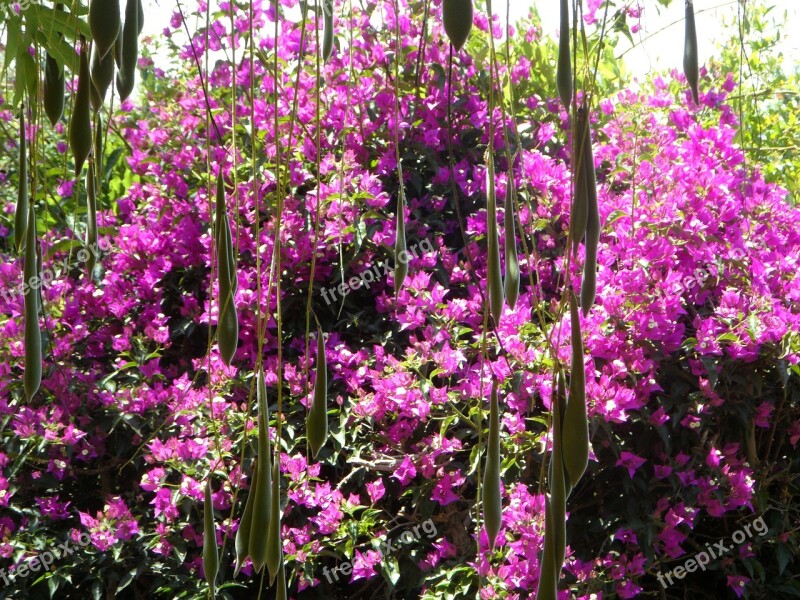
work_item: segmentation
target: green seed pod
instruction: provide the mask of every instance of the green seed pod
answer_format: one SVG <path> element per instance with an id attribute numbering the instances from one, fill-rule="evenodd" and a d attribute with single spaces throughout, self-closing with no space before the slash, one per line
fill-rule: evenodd
<path id="1" fill-rule="evenodd" d="M 210 477 L 205 488 L 204 517 L 203 567 L 205 578 L 209 585 L 212 599 L 215 597 L 215 582 L 219 566 L 219 557 L 214 519 L 213 507 L 211 489 L 211 480 Z"/>
<path id="2" fill-rule="evenodd" d="M 92 139 L 90 105 L 90 89 L 92 85 L 90 78 L 88 63 L 88 45 L 83 37 L 81 43 L 79 76 L 73 109 L 70 120 L 69 133 L 69 141 L 75 164 L 75 176 L 79 175 L 92 147 Z"/>
<path id="3" fill-rule="evenodd" d="M 134 88 L 138 54 L 138 36 L 139 32 L 138 25 L 139 0 L 127 0 L 126 4 L 125 17 L 121 38 L 121 56 L 118 73 L 116 79 L 116 85 L 121 101 L 127 100 Z"/>
<path id="4" fill-rule="evenodd" d="M 597 255 L 600 231 L 600 222 L 593 155 L 591 145 L 589 143 L 585 148 L 584 163 L 589 166 L 585 169 L 586 175 L 587 199 L 587 219 L 585 247 L 586 251 L 581 289 L 581 305 L 582 311 L 585 317 L 595 301 L 596 288 Z"/>
<path id="5" fill-rule="evenodd" d="M 467 39 L 471 30 L 473 22 L 473 5 L 472 0 L 443 0 L 442 7 L 442 16 L 444 29 L 455 51 L 460 51 Z"/>
<path id="6" fill-rule="evenodd" d="M 496 538 L 502 524 L 502 504 L 500 468 L 501 464 L 500 445 L 500 430 L 499 407 L 497 383 L 493 382 L 490 399 L 490 416 L 486 463 L 483 480 L 482 500 L 483 504 L 484 521 L 490 549 L 494 548 Z"/>
<path id="7" fill-rule="evenodd" d="M 39 278 L 39 288 L 36 294 L 37 306 L 37 310 L 41 312 L 42 310 L 42 297 L 41 288 L 43 284 L 44 280 L 42 278 L 42 269 L 43 263 L 41 242 L 37 242 L 36 247 L 37 269 L 37 274 Z"/>
<path id="8" fill-rule="evenodd" d="M 698 104 L 698 84 L 699 80 L 698 51 L 697 37 L 693 4 L 693 0 L 686 0 L 685 5 L 685 39 L 683 63 L 684 71 L 687 81 L 690 87 L 695 104 Z"/>
<path id="9" fill-rule="evenodd" d="M 324 338 L 321 328 L 318 327 L 317 340 L 316 375 L 313 397 L 306 419 L 307 438 L 312 457 L 316 458 L 320 450 L 325 444 L 328 434 L 327 398 L 328 391 L 327 372 L 327 362 L 325 350 Z"/>
<path id="10" fill-rule="evenodd" d="M 588 463 L 589 445 L 588 422 L 586 406 L 583 344 L 577 302 L 574 294 L 570 289 L 571 344 L 572 362 L 568 401 L 563 421 L 562 434 L 563 457 L 571 487 L 574 488 L 585 471 Z"/>
<path id="11" fill-rule="evenodd" d="M 254 494 L 249 545 L 249 555 L 256 573 L 260 572 L 267 560 L 267 544 L 271 507 L 272 473 L 271 444 L 268 425 L 269 415 L 263 369 L 259 370 L 257 382 L 258 416 L 258 459 L 251 494 Z"/>
<path id="12" fill-rule="evenodd" d="M 401 175 L 401 181 L 398 194 L 396 224 L 396 239 L 394 247 L 395 270 L 394 271 L 394 285 L 395 297 L 396 299 L 405 279 L 408 273 L 408 256 L 406 242 L 405 217 L 404 211 L 405 205 L 405 199 Z"/>
<path id="13" fill-rule="evenodd" d="M 24 282 L 29 284 L 25 289 L 24 300 L 25 322 L 24 332 L 25 356 L 24 388 L 27 400 L 30 401 L 41 385 L 42 369 L 42 350 L 40 326 L 38 316 L 39 305 L 38 292 L 38 285 L 31 285 L 38 277 L 38 269 L 36 251 L 37 245 L 36 224 L 33 204 L 30 203 L 28 209 L 24 266 Z"/>
<path id="14" fill-rule="evenodd" d="M 491 148 L 486 153 L 487 177 L 487 248 L 488 252 L 487 265 L 488 292 L 490 304 L 490 309 L 495 325 L 498 325 L 502 314 L 504 298 L 499 249 L 496 209 L 495 180 L 494 165 Z"/>
<path id="15" fill-rule="evenodd" d="M 543 551 L 542 558 L 540 562 L 540 574 L 536 596 L 536 600 L 557 600 L 557 585 L 559 574 L 556 570 L 555 565 L 555 530 L 550 499 L 547 495 L 545 498 L 545 533 L 543 541 Z"/>
<path id="16" fill-rule="evenodd" d="M 137 0 L 137 32 L 140 36 L 143 29 L 144 23 L 144 15 L 143 8 L 141 0 Z"/>
<path id="17" fill-rule="evenodd" d="M 63 114 L 65 99 L 65 80 L 64 75 L 57 62 L 53 57 L 48 54 L 46 55 L 45 70 L 43 88 L 43 102 L 45 112 L 53 127 L 60 120 Z"/>
<path id="18" fill-rule="evenodd" d="M 565 387 L 564 376 L 559 373 L 557 377 L 557 393 L 556 400 L 558 404 L 558 421 L 561 455 L 561 459 L 562 469 L 564 473 L 565 498 L 569 498 L 572 488 L 563 458 L 563 422 L 567 404 L 567 396 Z M 551 471 L 549 476 L 552 481 L 553 475 Z"/>
<path id="19" fill-rule="evenodd" d="M 27 146 L 24 105 L 20 110 L 19 125 L 19 151 L 18 174 L 18 187 L 17 202 L 15 212 L 15 222 L 14 241 L 17 252 L 21 251 L 25 244 L 25 238 L 27 231 L 29 208 L 28 181 L 27 170 Z"/>
<path id="20" fill-rule="evenodd" d="M 225 194 L 221 167 L 217 179 L 215 228 L 217 252 L 217 269 L 219 293 L 219 311 L 217 336 L 221 358 L 227 365 L 231 364 L 237 348 L 239 327 L 237 310 L 235 303 L 235 295 L 238 286 L 235 263 L 235 257 L 227 211 L 225 207 Z"/>
<path id="21" fill-rule="evenodd" d="M 574 194 L 571 216 L 572 251 L 574 256 L 585 233 L 587 223 L 588 207 L 588 195 L 586 173 L 587 172 L 584 147 L 590 143 L 590 137 L 587 111 L 585 107 L 579 107 L 577 111 L 576 124 L 573 142 L 574 170 L 573 174 L 575 179 Z"/>
<path id="22" fill-rule="evenodd" d="M 573 92 L 572 87 L 572 78 L 570 45 L 569 9 L 568 11 L 569 0 L 560 0 L 560 27 L 556 77 L 559 96 L 567 111 L 569 111 Z"/>
<path id="23" fill-rule="evenodd" d="M 53 127 L 60 120 L 63 114 L 65 99 L 65 79 L 63 70 L 59 68 L 57 61 L 50 54 L 46 54 L 45 68 L 43 90 L 43 100 L 45 112 Z M 56 3 L 54 9 L 58 11 L 64 11 L 63 3 Z M 62 36 L 58 34 L 59 40 Z"/>
<path id="24" fill-rule="evenodd" d="M 333 3 L 333 0 L 323 0 L 322 4 L 323 8 L 323 21 L 324 27 L 322 49 L 322 55 L 323 61 L 327 61 L 332 54 L 334 37 Z"/>
<path id="25" fill-rule="evenodd" d="M 90 0 L 89 5 L 88 21 L 93 41 L 95 46 L 98 50 L 100 58 L 105 57 L 114 44 L 120 31 L 120 9 L 118 0 Z"/>
<path id="26" fill-rule="evenodd" d="M 117 40 L 114 45 L 113 51 L 114 59 L 117 71 L 121 70 L 122 64 L 122 35 Z M 117 81 L 119 78 L 117 76 Z M 116 84 L 119 86 L 119 83 Z"/>
<path id="27" fill-rule="evenodd" d="M 548 482 L 550 490 L 551 506 L 554 530 L 554 564 L 556 572 L 560 572 L 564 559 L 566 540 L 566 499 L 567 495 L 562 447 L 562 427 L 561 400 L 556 396 L 556 401 L 552 403 L 553 416 L 552 429 L 553 448 L 550 458 L 549 478 Z"/>
<path id="28" fill-rule="evenodd" d="M 91 280 L 96 264 L 96 253 L 98 249 L 97 244 L 98 236 L 96 210 L 96 190 L 94 169 L 94 165 L 90 164 L 87 172 L 85 181 L 87 198 L 87 231 L 85 244 L 89 253 L 89 258 L 87 262 L 87 275 Z"/>
<path id="29" fill-rule="evenodd" d="M 255 491 L 257 484 L 257 459 L 253 459 L 252 472 L 249 492 L 242 516 L 239 525 L 235 539 L 236 564 L 233 578 L 237 576 L 244 562 L 248 555 L 250 535 L 252 528 L 252 522 Z"/>
<path id="30" fill-rule="evenodd" d="M 504 210 L 504 222 L 505 242 L 504 246 L 505 254 L 505 266 L 504 289 L 507 302 L 510 308 L 514 308 L 519 295 L 520 279 L 519 263 L 517 254 L 513 194 L 513 172 L 509 170 L 509 179 L 507 183 Z"/>
<path id="31" fill-rule="evenodd" d="M 276 592 L 276 600 L 287 600 L 288 596 L 287 590 L 287 586 L 285 568 L 286 570 L 285 563 L 282 563 L 278 575 L 278 580 Z"/>
<path id="32" fill-rule="evenodd" d="M 267 538 L 267 557 L 266 564 L 270 577 L 270 586 L 274 583 L 276 577 L 281 567 L 283 555 L 282 549 L 281 526 L 280 495 L 280 465 L 277 455 L 273 465 L 273 470 L 272 485 L 270 507 L 271 512 L 270 517 Z"/>
<path id="33" fill-rule="evenodd" d="M 101 114 L 95 114 L 95 123 L 93 143 L 93 149 L 95 173 L 95 178 L 98 194 L 102 189 L 102 183 L 104 178 L 103 169 L 103 162 L 104 146 L 103 142 L 104 128 Z"/>
<path id="34" fill-rule="evenodd" d="M 90 75 L 93 83 L 90 97 L 92 108 L 95 113 L 99 111 L 105 99 L 109 87 L 114 77 L 114 70 L 115 68 L 113 52 L 108 52 L 104 57 L 100 57 L 97 45 L 92 48 L 90 64 Z"/>

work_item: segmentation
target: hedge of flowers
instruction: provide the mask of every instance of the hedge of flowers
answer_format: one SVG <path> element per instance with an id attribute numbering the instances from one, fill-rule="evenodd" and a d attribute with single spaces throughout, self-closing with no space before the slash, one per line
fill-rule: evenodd
<path id="1" fill-rule="evenodd" d="M 569 363 L 569 317 L 558 308 L 565 284 L 579 287 L 581 256 L 565 270 L 570 183 L 567 117 L 542 74 L 553 62 L 553 46 L 530 19 L 511 29 L 515 119 L 487 111 L 486 57 L 476 50 L 490 35 L 487 17 L 476 13 L 473 45 L 452 58 L 453 135 L 448 131 L 448 44 L 432 18 L 423 53 L 421 15 L 401 1 L 402 78 L 393 78 L 393 2 L 378 1 L 339 15 L 339 44 L 325 67 L 318 124 L 313 52 L 297 73 L 301 28 L 296 18 L 279 17 L 279 45 L 266 33 L 260 49 L 283 60 L 277 81 L 268 62 L 243 60 L 245 28 L 236 27 L 237 68 L 222 60 L 199 81 L 194 53 L 231 50 L 231 21 L 223 14 L 185 44 L 172 46 L 180 67 L 166 74 L 145 57 L 142 102 L 126 102 L 114 125 L 100 225 L 110 247 L 92 278 L 75 255 L 81 227 L 69 219 L 43 237 L 44 262 L 56 275 L 43 292 L 46 361 L 41 393 L 27 404 L 22 389 L 22 268 L 5 237 L 0 300 L 0 413 L 2 417 L 0 549 L 6 574 L 57 543 L 92 539 L 46 572 L 0 585 L 0 598 L 130 597 L 201 598 L 208 592 L 201 575 L 203 481 L 213 468 L 218 541 L 224 548 L 219 596 L 250 599 L 261 584 L 248 563 L 234 580 L 232 543 L 248 489 L 255 434 L 253 366 L 257 355 L 256 307 L 272 313 L 262 353 L 273 420 L 278 386 L 284 386 L 280 468 L 286 489 L 282 531 L 291 597 L 529 598 L 537 586 L 544 524 L 543 475 L 553 377 L 548 343 Z M 731 74 L 705 73 L 697 106 L 676 72 L 642 86 L 641 92 L 608 90 L 592 115 L 601 222 L 597 302 L 583 322 L 592 452 L 589 468 L 567 504 L 567 558 L 559 598 L 682 597 L 697 590 L 723 597 L 790 597 L 798 595 L 797 489 L 800 385 L 800 212 L 745 159 L 736 142 L 738 118 L 728 99 L 737 87 Z M 482 354 L 486 270 L 485 147 L 491 119 L 497 126 L 498 195 L 513 177 L 519 193 L 522 292 L 514 310 L 507 308 Z M 230 368 L 208 344 L 217 320 L 216 283 L 212 283 L 208 163 L 224 171 L 238 261 L 239 347 Z M 475 499 L 491 376 L 501 382 L 504 514 L 494 551 L 476 526 Z M 304 421 L 308 403 L 305 303 L 314 254 L 313 308 L 327 334 L 331 438 L 315 461 L 306 452 Z M 665 590 L 657 577 L 760 515 L 769 529 Z M 393 131 L 398 121 L 411 254 L 409 276 L 396 299 L 391 268 L 398 186 Z M 283 330 L 276 329 L 274 294 L 257 284 L 257 268 L 266 282 L 275 249 L 278 176 L 289 186 L 280 232 Z M 58 168 L 47 179 L 64 214 L 82 204 L 81 193 Z M 275 8 L 256 3 L 254 29 L 272 32 Z M 517 162 L 505 162 L 504 122 L 519 136 Z M 298 125 L 275 124 L 274 90 L 283 115 L 299 99 Z M 62 164 L 64 131 L 47 143 L 52 161 Z M 184 21 L 177 13 L 165 34 L 178 36 Z M 285 149 L 284 171 L 274 172 L 277 146 Z M 253 76 L 257 98 L 232 104 L 231 93 L 247 99 Z M 252 141 L 258 149 L 255 179 L 248 152 Z M 313 227 L 319 205 L 321 237 L 314 245 Z M 15 118 L 7 104 L 0 107 L 8 128 Z M 214 128 L 206 130 L 206 100 L 211 104 Z M 505 28 L 496 16 L 492 33 L 500 41 Z M 283 345 L 282 379 L 278 378 L 278 337 Z M 280 2 L 289 15 L 296 1 Z M 322 292 L 340 290 L 330 303 Z M 11 197 L 11 178 L 0 191 Z"/>

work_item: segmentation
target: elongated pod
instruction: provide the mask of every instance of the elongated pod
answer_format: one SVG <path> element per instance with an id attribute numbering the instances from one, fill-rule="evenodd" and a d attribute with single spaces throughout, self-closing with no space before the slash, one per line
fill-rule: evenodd
<path id="1" fill-rule="evenodd" d="M 467 39 L 471 30 L 473 22 L 473 5 L 472 0 L 443 0 L 442 5 L 442 16 L 444 29 L 455 51 L 459 51 L 463 46 Z"/>
<path id="2" fill-rule="evenodd" d="M 24 104 L 20 111 L 19 122 L 19 151 L 18 174 L 18 186 L 17 201 L 15 211 L 14 242 L 17 252 L 21 251 L 25 244 L 29 212 L 28 176 L 27 173 L 27 145 Z"/>
<path id="3" fill-rule="evenodd" d="M 214 519 L 211 489 L 211 481 L 210 476 L 205 487 L 204 518 L 203 570 L 205 578 L 210 587 L 212 600 L 215 595 L 215 582 L 219 566 L 219 556 Z"/>
<path id="4" fill-rule="evenodd" d="M 283 555 L 281 533 L 280 489 L 280 464 L 277 455 L 273 465 L 272 487 L 271 491 L 270 512 L 270 518 L 267 537 L 267 557 L 266 564 L 270 578 L 270 586 L 274 583 L 282 564 Z"/>
<path id="5" fill-rule="evenodd" d="M 69 141 L 75 165 L 75 176 L 79 175 L 92 147 L 90 94 L 91 82 L 89 70 L 88 43 L 81 37 L 81 47 L 79 63 L 79 74 L 73 109 L 70 120 L 69 133 Z"/>
<path id="6" fill-rule="evenodd" d="M 484 523 L 486 530 L 490 549 L 494 548 L 497 535 L 501 527 L 502 517 L 501 477 L 500 470 L 501 465 L 499 405 L 497 383 L 493 382 L 490 398 L 490 411 L 489 432 L 487 444 L 487 455 L 482 488 L 482 498 L 484 518 Z"/>
<path id="7" fill-rule="evenodd" d="M 254 495 L 249 546 L 249 554 L 256 573 L 260 572 L 267 559 L 267 541 L 270 515 L 272 483 L 272 469 L 271 446 L 268 423 L 269 415 L 263 369 L 260 368 L 257 378 L 258 417 L 258 451 L 257 474 L 254 479 L 254 487 L 251 491 Z"/>
<path id="8" fill-rule="evenodd" d="M 91 279 L 95 268 L 98 249 L 97 241 L 98 241 L 97 219 L 96 212 L 97 207 L 96 200 L 96 194 L 95 171 L 94 165 L 90 163 L 86 176 L 85 182 L 87 198 L 87 230 L 85 244 L 89 253 L 89 258 L 87 262 L 87 275 Z"/>
<path id="9" fill-rule="evenodd" d="M 101 58 L 106 56 L 112 48 L 115 41 L 120 30 L 121 17 L 120 13 L 119 0 L 89 0 L 89 6 L 88 21 L 92 38 Z"/>
<path id="10" fill-rule="evenodd" d="M 697 37 L 694 11 L 693 6 L 693 0 L 686 0 L 685 5 L 685 38 L 683 64 L 685 76 L 690 87 L 695 105 L 698 101 L 699 67 Z"/>
<path id="11" fill-rule="evenodd" d="M 255 490 L 257 486 L 257 458 L 253 462 L 250 487 L 242 516 L 239 525 L 235 539 L 236 565 L 233 577 L 237 576 L 242 566 L 248 555 L 249 549 L 249 543 L 252 526 L 253 511 L 255 495 Z"/>
<path id="12" fill-rule="evenodd" d="M 561 570 L 564 559 L 566 539 L 566 501 L 567 495 L 562 443 L 562 417 L 561 410 L 562 406 L 561 399 L 556 396 L 555 401 L 551 403 L 553 413 L 552 428 L 553 449 L 550 458 L 549 483 L 552 517 L 554 532 L 554 567 L 557 573 Z"/>
<path id="13" fill-rule="evenodd" d="M 27 287 L 23 286 L 24 296 L 25 325 L 24 332 L 25 354 L 25 370 L 23 380 L 26 397 L 29 402 L 41 385 L 42 369 L 42 356 L 41 333 L 38 315 L 39 308 L 38 285 L 33 285 L 38 278 L 36 222 L 33 204 L 29 203 L 28 212 L 23 277 Z"/>
<path id="14" fill-rule="evenodd" d="M 588 113 L 586 107 L 578 107 L 575 122 L 573 145 L 574 168 L 573 173 L 575 182 L 570 225 L 573 257 L 577 252 L 580 242 L 584 237 L 587 224 L 588 212 L 588 194 L 586 174 L 587 169 L 585 157 L 586 156 L 585 147 L 590 143 L 590 132 L 588 122 Z"/>
<path id="15" fill-rule="evenodd" d="M 65 82 L 64 71 L 59 66 L 56 60 L 50 54 L 46 54 L 43 88 L 43 102 L 45 112 L 53 127 L 60 120 L 63 114 L 65 101 Z M 55 10 L 63 10 L 63 5 L 56 3 Z"/>
<path id="16" fill-rule="evenodd" d="M 555 567 L 555 529 L 553 519 L 550 497 L 545 495 L 545 533 L 543 541 L 543 552 L 540 567 L 538 587 L 536 596 L 536 600 L 557 600 L 557 591 L 558 573 Z"/>
<path id="17" fill-rule="evenodd" d="M 486 154 L 487 176 L 487 274 L 490 309 L 495 325 L 498 325 L 501 317 L 504 303 L 504 295 L 501 271 L 496 210 L 495 177 L 494 162 L 490 147 Z"/>
<path id="18" fill-rule="evenodd" d="M 308 443 L 313 457 L 315 458 L 327 439 L 328 433 L 327 397 L 328 390 L 327 375 L 327 362 L 323 335 L 322 330 L 318 326 L 317 339 L 316 377 L 312 402 L 308 412 L 306 422 Z"/>
<path id="19" fill-rule="evenodd" d="M 398 193 L 396 223 L 396 238 L 394 248 L 395 269 L 394 272 L 394 283 L 395 299 L 397 297 L 406 277 L 408 273 L 408 258 L 406 237 L 405 216 L 405 197 L 403 189 L 402 178 Z"/>
<path id="20" fill-rule="evenodd" d="M 510 169 L 506 189 L 504 212 L 504 224 L 505 242 L 504 246 L 505 256 L 505 267 L 504 288 L 506 300 L 510 308 L 514 308 L 519 295 L 520 275 L 516 243 L 516 230 L 515 223 L 513 189 L 514 191 L 513 173 Z"/>
<path id="21" fill-rule="evenodd" d="M 597 255 L 601 225 L 600 221 L 594 164 L 591 142 L 584 147 L 585 158 L 584 156 L 587 193 L 587 217 L 585 246 L 586 250 L 581 288 L 581 306 L 583 314 L 587 315 L 595 300 L 596 292 Z"/>
<path id="22" fill-rule="evenodd" d="M 560 0 L 560 25 L 556 80 L 559 96 L 567 111 L 569 112 L 573 91 L 572 84 L 572 78 L 570 49 L 569 4 L 569 0 Z"/>
<path id="23" fill-rule="evenodd" d="M 586 405 L 583 345 L 577 302 L 574 293 L 570 290 L 571 349 L 572 361 L 569 390 L 569 396 L 563 421 L 562 434 L 563 457 L 571 487 L 574 488 L 584 472 L 588 463 L 589 445 L 588 422 Z"/>
<path id="24" fill-rule="evenodd" d="M 239 328 L 237 309 L 235 303 L 235 296 L 238 286 L 235 262 L 235 251 L 233 247 L 230 227 L 225 202 L 225 193 L 221 166 L 217 178 L 215 227 L 217 254 L 217 268 L 219 295 L 219 309 L 217 338 L 221 357 L 226 364 L 230 365 L 237 349 Z"/>
<path id="25" fill-rule="evenodd" d="M 118 73 L 116 79 L 116 85 L 121 101 L 126 100 L 130 95 L 134 87 L 138 57 L 138 40 L 139 28 L 138 24 L 139 0 L 126 0 L 125 21 L 122 29 L 121 42 L 121 55 Z"/>
<path id="26" fill-rule="evenodd" d="M 109 87 L 113 80 L 115 65 L 113 52 L 108 52 L 105 56 L 101 57 L 95 45 L 92 50 L 90 64 L 90 75 L 92 82 L 92 90 L 94 93 L 90 94 L 91 105 L 94 112 L 98 112 L 102 106 Z"/>
<path id="27" fill-rule="evenodd" d="M 323 61 L 327 61 L 332 54 L 334 37 L 333 1 L 334 0 L 322 0 L 323 12 L 323 21 L 324 29 L 323 33 L 322 54 Z"/>

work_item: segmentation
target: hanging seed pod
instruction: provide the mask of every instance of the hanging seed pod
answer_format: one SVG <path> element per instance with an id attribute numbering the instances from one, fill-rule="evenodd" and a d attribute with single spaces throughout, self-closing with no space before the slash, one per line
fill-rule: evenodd
<path id="1" fill-rule="evenodd" d="M 37 307 L 37 311 L 42 312 L 42 295 L 41 288 L 44 282 L 42 275 L 42 268 L 43 264 L 41 243 L 37 241 L 36 248 L 37 270 L 37 275 L 39 278 L 39 288 L 36 293 Z"/>
<path id="2" fill-rule="evenodd" d="M 28 209 L 24 264 L 23 274 L 24 278 L 24 297 L 25 324 L 24 331 L 25 355 L 24 388 L 27 400 L 30 401 L 41 385 L 42 369 L 42 351 L 40 326 L 38 316 L 39 307 L 38 288 L 34 283 L 38 278 L 38 268 L 36 252 L 37 245 L 36 224 L 33 204 L 30 203 Z"/>
<path id="3" fill-rule="evenodd" d="M 396 239 L 394 247 L 395 270 L 394 271 L 394 284 L 395 298 L 397 298 L 404 281 L 408 273 L 408 256 L 406 242 L 405 215 L 404 213 L 405 205 L 405 200 L 401 174 L 401 181 L 398 196 L 396 222 Z"/>
<path id="4" fill-rule="evenodd" d="M 504 302 L 504 297 L 499 249 L 496 208 L 494 161 L 490 147 L 485 156 L 487 168 L 487 248 L 488 252 L 487 265 L 488 292 L 490 304 L 490 309 L 495 325 L 499 324 Z"/>
<path id="5" fill-rule="evenodd" d="M 553 416 L 552 429 L 553 448 L 550 458 L 549 478 L 548 482 L 550 490 L 551 507 L 554 530 L 554 565 L 556 572 L 560 572 L 564 559 L 566 540 L 566 500 L 567 496 L 562 446 L 562 426 L 561 401 L 557 396 L 556 401 L 552 403 Z"/>
<path id="6" fill-rule="evenodd" d="M 90 74 L 92 81 L 92 86 L 90 99 L 92 108 L 95 113 L 99 111 L 105 99 L 109 87 L 114 77 L 114 73 L 115 65 L 113 52 L 109 52 L 101 59 L 96 44 L 92 49 L 90 64 Z"/>
<path id="7" fill-rule="evenodd" d="M 216 200 L 215 231 L 217 251 L 217 269 L 219 293 L 219 311 L 217 337 L 221 357 L 226 364 L 230 365 L 237 349 L 239 328 L 237 311 L 235 303 L 235 296 L 238 286 L 235 263 L 235 255 L 232 243 L 231 231 L 225 204 L 225 194 L 221 166 L 217 177 Z"/>
<path id="8" fill-rule="evenodd" d="M 587 111 L 585 107 L 578 107 L 573 143 L 574 169 L 573 174 L 575 179 L 574 194 L 571 216 L 572 251 L 574 256 L 577 252 L 579 245 L 585 234 L 588 212 L 588 194 L 586 174 L 587 169 L 585 158 L 586 154 L 584 149 L 590 142 Z"/>
<path id="9" fill-rule="evenodd" d="M 51 55 L 47 54 L 46 56 L 43 89 L 43 102 L 45 112 L 53 127 L 60 120 L 63 114 L 65 99 L 65 80 L 63 70 L 60 69 L 58 63 Z M 63 5 L 57 4 L 57 8 Z"/>
<path id="10" fill-rule="evenodd" d="M 685 39 L 683 63 L 684 71 L 686 78 L 691 90 L 694 103 L 698 105 L 698 93 L 699 71 L 698 49 L 693 0 L 686 0 L 685 5 Z"/>
<path id="11" fill-rule="evenodd" d="M 88 45 L 83 37 L 81 37 L 81 44 L 78 85 L 76 90 L 74 104 L 70 120 L 69 133 L 69 141 L 75 164 L 75 176 L 79 175 L 92 147 L 92 139 L 90 105 L 90 89 L 92 85 L 90 78 L 88 63 Z"/>
<path id="12" fill-rule="evenodd" d="M 323 20 L 324 30 L 323 35 L 322 56 L 323 61 L 327 61 L 332 54 L 334 37 L 333 3 L 333 0 L 323 0 L 322 4 L 323 8 Z"/>
<path id="13" fill-rule="evenodd" d="M 514 308 L 519 295 L 520 277 L 519 264 L 516 245 L 516 236 L 513 195 L 513 171 L 509 171 L 509 179 L 506 186 L 506 192 L 504 208 L 505 256 L 505 267 L 504 288 L 506 300 L 510 308 Z"/>
<path id="14" fill-rule="evenodd" d="M 140 36 L 143 29 L 144 23 L 144 13 L 143 11 L 142 0 L 137 0 L 137 32 Z"/>
<path id="15" fill-rule="evenodd" d="M 255 491 L 257 484 L 257 459 L 253 460 L 250 487 L 242 516 L 239 525 L 235 539 L 236 564 L 233 578 L 237 576 L 242 566 L 248 555 L 250 535 L 252 528 L 252 522 Z"/>
<path id="16" fill-rule="evenodd" d="M 560 23 L 559 44 L 557 62 L 557 71 L 556 75 L 557 89 L 561 100 L 568 112 L 570 107 L 573 92 L 572 87 L 572 78 L 570 45 L 569 9 L 568 11 L 569 0 L 560 0 Z"/>
<path id="17" fill-rule="evenodd" d="M 276 592 L 276 600 L 287 600 L 288 596 L 287 589 L 286 575 L 285 570 L 286 570 L 285 563 L 282 562 L 278 575 L 278 580 Z"/>
<path id="18" fill-rule="evenodd" d="M 582 311 L 585 317 L 595 301 L 596 287 L 597 255 L 600 231 L 600 222 L 593 155 L 590 142 L 584 149 L 584 158 L 587 193 L 587 218 L 585 248 L 586 249 L 581 290 L 581 305 Z"/>
<path id="19" fill-rule="evenodd" d="M 540 562 L 540 574 L 536 596 L 536 600 L 557 600 L 557 585 L 559 574 L 556 570 L 555 565 L 555 531 L 550 498 L 545 495 L 545 533 L 543 541 L 543 551 L 542 558 Z"/>
<path id="20" fill-rule="evenodd" d="M 306 422 L 307 438 L 312 457 L 316 458 L 319 451 L 325 444 L 328 434 L 327 395 L 328 391 L 327 374 L 327 362 L 323 334 L 321 329 L 318 325 L 317 340 L 316 377 L 312 402 L 308 412 Z"/>
<path id="21" fill-rule="evenodd" d="M 473 21 L 473 5 L 472 0 L 443 0 L 442 6 L 443 24 L 446 33 L 456 52 L 461 50 L 468 37 L 472 27 Z"/>
<path id="22" fill-rule="evenodd" d="M 267 544 L 271 506 L 272 474 L 271 444 L 268 425 L 269 415 L 263 367 L 259 371 L 257 379 L 258 419 L 258 459 L 251 494 L 254 494 L 249 543 L 249 555 L 256 573 L 260 572 L 267 559 Z"/>
<path id="23" fill-rule="evenodd" d="M 215 597 L 215 582 L 219 566 L 219 557 L 214 519 L 211 489 L 211 481 L 210 476 L 205 487 L 204 518 L 203 567 L 205 578 L 209 585 L 212 599 Z"/>
<path id="24" fill-rule="evenodd" d="M 586 406 L 583 345 L 577 303 L 574 293 L 570 289 L 571 346 L 572 362 L 568 401 L 563 421 L 562 434 L 563 457 L 571 488 L 575 486 L 585 471 L 588 463 L 589 445 L 588 422 Z"/>
<path id="25" fill-rule="evenodd" d="M 88 21 L 92 38 L 101 58 L 106 56 L 116 40 L 120 30 L 120 19 L 121 21 L 120 9 L 118 0 L 90 0 L 89 5 Z"/>
<path id="26" fill-rule="evenodd" d="M 103 136 L 104 128 L 101 114 L 95 114 L 95 122 L 93 144 L 93 149 L 95 172 L 95 178 L 97 189 L 97 193 L 101 193 L 104 176 L 103 171 L 103 157 L 104 151 Z"/>
<path id="27" fill-rule="evenodd" d="M 27 170 L 27 146 L 24 105 L 20 110 L 19 125 L 19 151 L 18 174 L 18 187 L 17 202 L 15 212 L 15 222 L 14 241 L 17 252 L 21 251 L 25 244 L 25 238 L 27 231 L 29 208 L 28 181 Z"/>
<path id="28" fill-rule="evenodd" d="M 96 253 L 98 249 L 97 243 L 98 237 L 96 210 L 96 191 L 94 165 L 90 164 L 87 172 L 85 181 L 87 198 L 87 231 L 85 244 L 89 253 L 89 258 L 87 262 L 87 275 L 91 280 L 96 264 Z"/>
<path id="29" fill-rule="evenodd" d="M 114 45 L 113 50 L 112 50 L 117 71 L 121 70 L 122 64 L 122 35 L 118 37 L 118 38 Z M 116 79 L 119 80 L 119 74 Z M 120 83 L 117 83 L 118 88 Z"/>
<path id="30" fill-rule="evenodd" d="M 117 90 L 120 96 L 120 101 L 127 100 L 134 88 L 138 54 L 138 38 L 139 30 L 138 26 L 139 0 L 126 0 L 125 21 L 122 29 L 121 40 L 121 54 L 116 81 Z"/>
<path id="31" fill-rule="evenodd" d="M 490 398 L 490 415 L 489 432 L 487 444 L 487 455 L 483 483 L 482 499 L 484 514 L 484 521 L 490 549 L 494 548 L 496 538 L 501 526 L 502 518 L 502 505 L 500 468 L 501 464 L 500 447 L 500 436 L 499 403 L 498 398 L 497 383 L 493 382 Z"/>
<path id="32" fill-rule="evenodd" d="M 558 405 L 557 409 L 560 445 L 562 470 L 564 474 L 565 499 L 569 497 L 572 488 L 568 473 L 564 464 L 563 443 L 563 423 L 567 405 L 567 396 L 565 387 L 564 376 L 560 372 L 557 377 L 557 392 L 556 401 Z M 550 481 L 554 476 L 551 469 L 549 473 Z M 552 469 L 552 461 L 550 466 Z"/>
<path id="33" fill-rule="evenodd" d="M 63 114 L 65 99 L 65 82 L 64 71 L 60 69 L 56 60 L 48 53 L 46 53 L 45 68 L 43 88 L 43 101 L 45 112 L 53 127 L 60 120 Z M 57 11 L 64 11 L 63 4 L 57 2 L 53 8 Z M 58 39 L 61 39 L 61 34 L 57 34 Z"/>
<path id="34" fill-rule="evenodd" d="M 276 456 L 273 467 L 272 485 L 270 507 L 270 517 L 267 538 L 267 557 L 266 564 L 270 577 L 270 586 L 274 583 L 276 577 L 281 567 L 283 555 L 282 549 L 281 528 L 280 493 L 280 463 Z"/>

